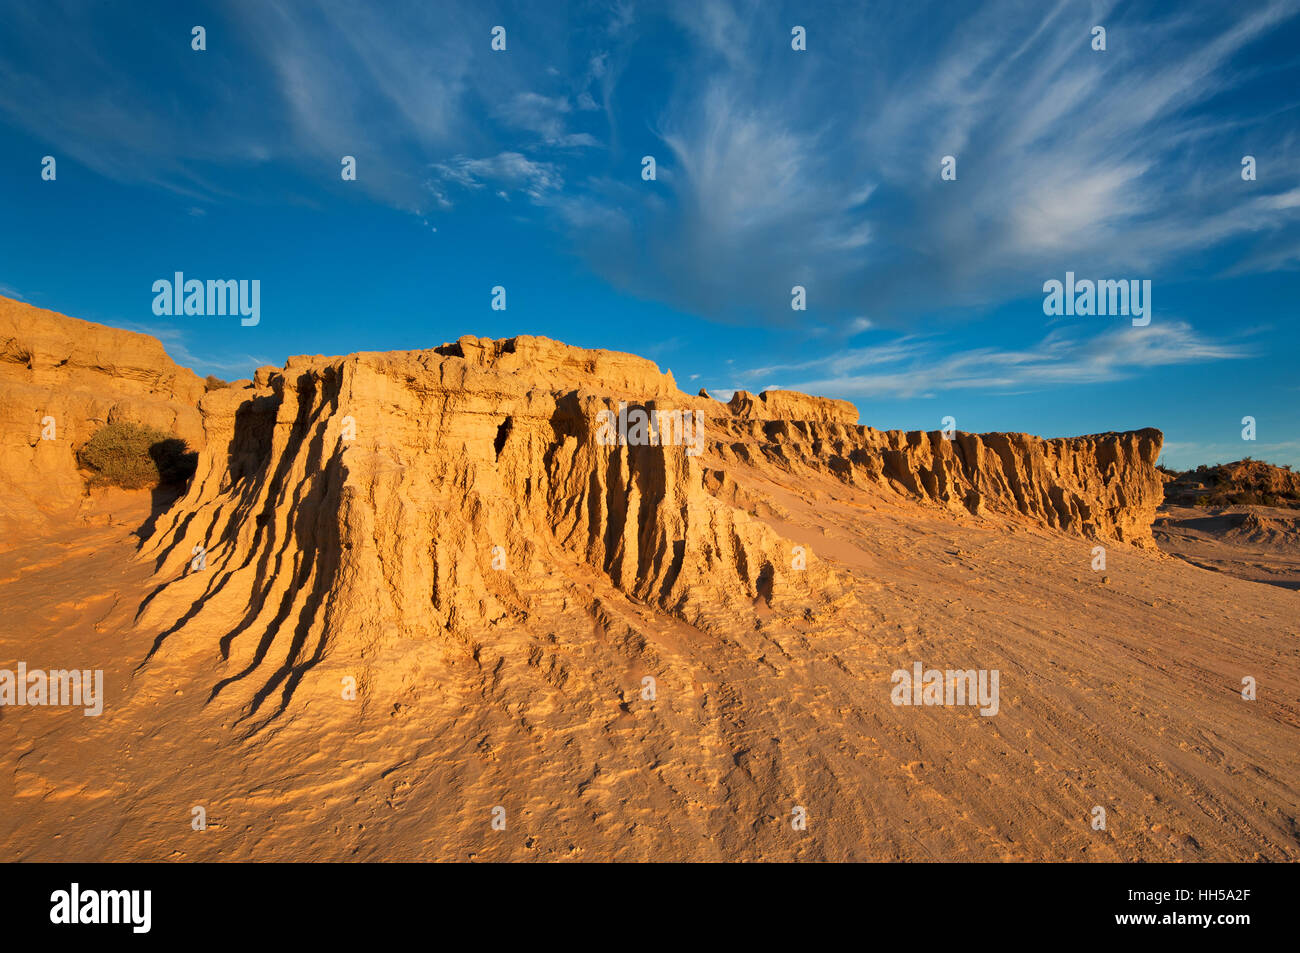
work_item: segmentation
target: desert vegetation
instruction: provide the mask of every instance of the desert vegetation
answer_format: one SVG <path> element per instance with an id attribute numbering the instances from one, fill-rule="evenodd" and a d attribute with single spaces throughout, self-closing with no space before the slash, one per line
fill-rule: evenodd
<path id="1" fill-rule="evenodd" d="M 113 486 L 129 489 L 139 489 L 156 486 L 173 486 L 182 484 L 194 474 L 197 455 L 189 450 L 185 441 L 155 428 L 129 422 L 114 422 L 101 427 L 77 453 L 77 461 L 88 475 L 87 482 L 90 487 Z"/>
<path id="2" fill-rule="evenodd" d="M 1239 461 L 1211 466 L 1202 465 L 1192 470 L 1180 472 L 1166 470 L 1166 502 L 1207 507 L 1250 505 L 1281 507 L 1300 507 L 1300 474 L 1293 472 L 1289 466 L 1277 466 L 1247 457 Z"/>

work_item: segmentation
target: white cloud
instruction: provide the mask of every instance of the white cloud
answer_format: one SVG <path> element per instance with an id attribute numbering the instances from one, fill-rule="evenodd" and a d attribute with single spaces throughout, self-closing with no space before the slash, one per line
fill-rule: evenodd
<path id="1" fill-rule="evenodd" d="M 886 30 L 873 32 L 870 18 L 843 20 L 835 33 L 815 33 L 816 55 L 791 54 L 779 13 L 763 3 L 690 0 L 673 9 L 695 46 L 673 68 L 678 85 L 668 93 L 656 128 L 671 151 L 656 188 L 632 198 L 611 234 L 584 239 L 607 277 L 711 318 L 789 322 L 788 289 L 797 282 L 809 287 L 810 306 L 847 324 L 866 299 L 882 325 L 944 307 L 983 307 L 1015 299 L 1062 271 L 1151 276 L 1207 250 L 1258 240 L 1267 247 L 1234 251 L 1253 268 L 1295 267 L 1296 255 L 1275 251 L 1280 239 L 1300 232 L 1300 137 L 1270 134 L 1269 184 L 1242 184 L 1234 150 L 1266 121 L 1239 104 L 1228 122 L 1202 115 L 1248 77 L 1236 63 L 1262 37 L 1300 9 L 1289 0 L 1247 10 L 1196 6 L 1142 20 L 1137 12 L 1059 3 L 1048 10 L 1008 0 L 936 12 L 922 4 L 892 17 Z M 1092 24 L 1111 19 L 1111 49 L 1095 54 L 1088 45 Z M 940 181 L 939 158 L 957 156 L 958 181 Z M 631 272 L 615 259 L 637 255 L 645 267 Z M 1218 174 L 1207 162 L 1226 155 Z"/>
<path id="2" fill-rule="evenodd" d="M 509 125 L 536 133 L 549 140 L 557 138 L 564 133 L 564 118 L 571 108 L 566 99 L 548 97 L 532 92 L 522 92 L 516 94 L 511 100 L 497 109 L 496 115 Z"/>
<path id="3" fill-rule="evenodd" d="M 1259 72 L 1247 62 L 1257 43 L 1300 9 L 1293 0 L 1248 6 L 1193 4 L 1151 14 L 1107 3 L 1038 5 L 1008 0 L 954 6 L 906 5 L 885 18 L 845 14 L 811 29 L 807 55 L 789 50 L 789 11 L 757 0 L 677 0 L 667 13 L 621 1 L 591 23 L 542 8 L 518 11 L 509 55 L 491 54 L 476 3 L 401 0 L 385 10 L 336 0 L 308 6 L 284 0 L 233 0 L 228 51 L 248 54 L 238 70 L 194 72 L 188 47 L 167 44 L 148 21 L 137 38 L 185 88 L 163 94 L 126 66 L 136 48 L 105 53 L 91 12 L 72 28 L 44 5 L 29 5 L 11 29 L 27 60 L 1 62 L 0 113 L 105 175 L 160 184 L 196 199 L 226 197 L 199 168 L 284 162 L 336 181 L 339 155 L 359 157 L 358 189 L 419 215 L 456 204 L 456 190 L 488 188 L 525 196 L 547 211 L 599 274 L 621 288 L 709 318 L 792 324 L 788 289 L 803 283 L 818 322 L 846 327 L 868 306 L 878 328 L 951 306 L 980 307 L 1017 299 L 1062 271 L 1157 278 L 1209 249 L 1232 248 L 1213 264 L 1230 272 L 1300 266 L 1300 141 L 1291 111 L 1257 114 L 1241 85 Z M 1258 142 L 1267 179 L 1242 183 L 1236 159 Z M 1088 45 L 1090 27 L 1103 18 L 1111 23 L 1110 50 L 1095 54 Z M 641 32 L 665 39 L 667 56 L 647 68 Z M 660 158 L 657 182 L 638 182 L 636 160 L 648 151 Z M 957 156 L 958 181 L 939 181 L 939 158 Z M 43 69 L 56 56 L 77 69 Z"/>
<path id="4" fill-rule="evenodd" d="M 786 387 L 802 392 L 852 397 L 882 396 L 900 398 L 929 397 L 944 391 L 977 389 L 1016 392 L 1040 390 L 1053 385 L 1096 383 L 1123 379 L 1144 368 L 1246 358 L 1252 353 L 1243 345 L 1209 341 L 1184 322 L 1169 320 L 1142 328 L 1127 326 L 1085 338 L 1077 329 L 1054 331 L 1032 346 L 1022 350 L 976 347 L 951 356 L 940 353 L 933 339 L 908 336 L 888 344 L 844 351 L 827 357 L 796 364 L 756 368 L 741 375 L 747 379 L 765 379 L 779 373 L 794 379 Z"/>
<path id="5" fill-rule="evenodd" d="M 1190 469 L 1200 465 L 1210 466 L 1238 461 L 1248 456 L 1277 465 L 1285 464 L 1300 465 L 1300 441 L 1250 442 L 1240 440 L 1215 442 L 1175 441 L 1165 440 L 1162 449 L 1160 463 L 1173 469 Z"/>
<path id="6" fill-rule="evenodd" d="M 494 156 L 483 158 L 472 158 L 460 156 L 432 166 L 429 188 L 444 206 L 451 206 L 443 187 L 449 184 L 468 189 L 480 189 L 490 184 L 502 186 L 523 193 L 535 201 L 541 201 L 546 195 L 562 188 L 563 180 L 553 164 L 532 160 L 517 152 L 505 152 Z"/>
<path id="7" fill-rule="evenodd" d="M 236 375 L 240 379 L 248 377 L 259 367 L 276 363 L 265 358 L 246 354 L 224 353 L 220 354 L 196 355 L 185 344 L 186 332 L 181 327 L 121 321 L 114 322 L 114 326 L 154 337 L 161 343 L 168 354 L 176 363 L 200 373 L 222 372 Z"/>

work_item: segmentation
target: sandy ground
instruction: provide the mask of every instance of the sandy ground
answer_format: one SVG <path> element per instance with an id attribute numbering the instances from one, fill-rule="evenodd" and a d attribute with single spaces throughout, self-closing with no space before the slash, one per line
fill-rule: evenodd
<path id="1" fill-rule="evenodd" d="M 1201 568 L 1293 590 L 1300 590 L 1300 510 L 1257 506 L 1204 507 L 1166 506 L 1161 508 L 1153 526 L 1153 535 L 1163 550 Z"/>
<path id="2" fill-rule="evenodd" d="M 509 625 L 460 650 L 432 636 L 393 649 L 387 666 L 404 687 L 400 703 L 379 705 L 343 700 L 338 687 L 348 660 L 311 670 L 284 716 L 251 735 L 234 707 L 208 696 L 226 672 L 210 645 L 194 644 L 138 671 L 157 634 L 131 624 L 151 588 L 151 565 L 134 557 L 149 500 L 123 493 L 100 501 L 94 521 L 0 551 L 0 665 L 103 668 L 109 701 L 98 719 L 57 707 L 0 710 L 0 847 L 17 860 L 566 860 L 1298 860 L 1300 850 L 1300 593 L 1116 544 L 1095 572 L 1090 541 L 866 494 L 826 479 L 783 488 L 751 473 L 747 490 L 770 501 L 757 515 L 853 577 L 852 595 L 831 620 L 810 616 L 799 626 L 758 624 L 740 638 L 706 634 L 627 599 L 594 573 L 575 587 L 571 630 Z M 892 705 L 892 670 L 924 667 L 999 669 L 1000 712 L 986 718 L 973 708 Z M 1258 699 L 1242 700 L 1244 676 L 1258 680 Z M 640 694 L 647 673 L 658 679 L 653 702 Z M 1193 536 L 1192 514 L 1166 531 Z M 195 806 L 206 810 L 207 830 L 191 829 Z M 807 830 L 791 827 L 794 807 L 806 809 Z M 1104 831 L 1089 825 L 1096 806 L 1107 812 Z M 505 830 L 492 828 L 494 807 L 505 808 Z"/>

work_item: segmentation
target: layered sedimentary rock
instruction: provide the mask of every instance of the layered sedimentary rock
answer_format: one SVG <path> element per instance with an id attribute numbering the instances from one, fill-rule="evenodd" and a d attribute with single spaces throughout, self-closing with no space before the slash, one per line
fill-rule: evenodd
<path id="1" fill-rule="evenodd" d="M 733 419 L 722 421 L 735 440 L 721 442 L 717 450 L 724 459 L 754 466 L 773 465 L 794 471 L 804 467 L 827 471 L 855 486 L 886 486 L 915 497 L 965 509 L 976 515 L 992 512 L 1023 515 L 1046 526 L 1090 538 L 1119 540 L 1151 548 L 1150 526 L 1163 495 L 1163 482 L 1155 468 L 1164 437 L 1155 429 L 1050 440 L 1013 432 L 986 434 L 888 431 L 822 420 L 771 419 L 764 421 Z"/>
<path id="2" fill-rule="evenodd" d="M 781 390 L 764 391 L 756 396 L 742 390 L 734 392 L 727 406 L 732 415 L 746 419 L 779 420 L 857 425 L 859 416 L 856 406 L 847 401 L 811 396 L 796 392 Z"/>
<path id="3" fill-rule="evenodd" d="M 191 371 L 174 364 L 156 338 L 74 319 L 0 296 L 0 481 L 6 489 L 0 508 L 0 523 L 13 532 L 75 508 L 84 495 L 84 483 L 77 473 L 75 453 L 101 426 L 121 420 L 151 426 L 186 439 L 193 447 L 201 441 L 203 432 L 197 402 L 204 390 L 203 382 Z"/>
<path id="4" fill-rule="evenodd" d="M 256 667 L 278 638 L 285 686 L 340 638 L 364 654 L 398 638 L 465 638 L 495 626 L 552 620 L 566 611 L 596 614 L 575 588 L 593 571 L 636 600 L 706 629 L 796 595 L 809 604 L 836 596 L 835 582 L 812 554 L 797 550 L 766 525 L 707 492 L 700 461 L 686 443 L 631 444 L 601 434 L 601 413 L 634 407 L 660 414 L 702 408 L 725 413 L 720 404 L 683 394 L 651 363 L 632 356 L 573 348 L 538 337 L 493 341 L 469 337 L 429 351 L 292 359 L 282 371 L 262 369 L 250 386 L 210 392 L 201 402 L 206 435 L 193 485 L 162 522 L 148 550 L 166 584 L 140 618 L 160 631 L 160 648 L 179 627 L 207 629 L 236 658 L 248 642 L 247 665 Z"/>
<path id="5" fill-rule="evenodd" d="M 206 392 L 197 377 L 173 364 L 154 340 L 5 302 L 0 390 L 11 488 L 35 494 L 27 467 L 70 499 L 80 492 L 73 453 L 98 423 L 127 418 L 177 433 L 199 451 L 198 469 L 185 494 L 158 518 L 141 556 L 153 563 L 157 585 L 140 608 L 136 623 L 158 634 L 151 658 L 180 644 L 224 657 L 226 669 L 213 694 L 262 668 L 254 709 L 277 691 L 285 703 L 298 679 L 339 647 L 348 659 L 377 657 L 398 640 L 472 648 L 483 632 L 613 624 L 603 601 L 612 593 L 703 631 L 737 634 L 769 620 L 834 619 L 858 598 L 834 563 L 781 535 L 765 487 L 775 483 L 799 492 L 801 477 L 832 478 L 860 490 L 948 510 L 954 519 L 1019 521 L 1088 538 L 1149 545 L 1151 520 L 1163 487 L 1154 466 L 1162 436 L 1155 430 L 1050 440 L 1023 435 L 880 431 L 859 425 L 853 404 L 783 391 L 736 393 L 728 404 L 679 391 L 671 374 L 634 355 L 579 349 L 534 336 L 495 340 L 467 337 L 431 350 L 292 358 L 284 368 L 261 368 L 253 380 Z M 41 448 L 38 421 L 48 409 L 60 420 L 62 447 Z M 628 416 L 656 417 L 650 439 L 629 439 Z"/>

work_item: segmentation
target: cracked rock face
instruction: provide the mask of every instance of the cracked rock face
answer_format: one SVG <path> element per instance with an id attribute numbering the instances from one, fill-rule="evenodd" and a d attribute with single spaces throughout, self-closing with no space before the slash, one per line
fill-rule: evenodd
<path id="1" fill-rule="evenodd" d="M 632 354 L 575 348 L 537 336 L 495 340 L 470 337 L 430 350 L 291 359 L 283 369 L 261 368 L 252 380 L 205 393 L 198 377 L 171 363 L 155 340 L 4 302 L 5 357 L 0 384 L 6 442 L 24 450 L 10 470 L 34 463 L 38 479 L 69 495 L 76 478 L 73 450 L 98 420 L 131 419 L 176 431 L 199 450 L 198 470 L 185 494 L 160 515 L 140 555 L 154 564 L 156 586 L 138 613 L 137 624 L 158 634 L 150 658 L 179 649 L 218 655 L 224 668 L 213 697 L 230 692 L 249 710 L 287 704 L 303 674 L 328 660 L 363 660 L 362 680 L 375 680 L 374 662 L 395 644 L 420 639 L 450 651 L 475 650 L 494 630 L 601 625 L 610 592 L 705 632 L 736 633 L 773 621 L 819 618 L 826 625 L 852 625 L 859 596 L 848 577 L 809 546 L 784 537 L 772 486 L 794 488 L 813 476 L 964 519 L 1002 520 L 1098 540 L 1151 546 L 1150 525 L 1163 488 L 1154 466 L 1162 440 L 1158 430 L 1047 440 L 1025 435 L 882 431 L 859 425 L 853 404 L 783 391 L 735 394 L 728 404 L 678 390 L 671 374 Z M 610 439 L 600 420 L 639 413 L 661 420 L 653 439 Z M 58 449 L 39 446 L 38 409 L 54 402 L 69 436 Z M 688 413 L 703 433 L 695 446 L 668 422 Z"/>
<path id="2" fill-rule="evenodd" d="M 162 632 L 160 647 L 180 628 L 204 629 L 243 670 L 257 669 L 273 651 L 279 668 L 271 686 L 287 699 L 295 677 L 341 645 L 349 655 L 378 653 L 397 639 L 473 642 L 482 632 L 509 625 L 565 625 L 565 613 L 598 614 L 586 583 L 594 574 L 629 598 L 705 631 L 744 629 L 762 615 L 790 618 L 829 612 L 853 598 L 840 574 L 759 518 L 743 488 L 752 477 L 790 481 L 804 471 L 826 472 L 846 483 L 980 514 L 996 513 L 1086 537 L 1146 544 L 1160 486 L 1153 467 L 1161 442 L 1158 431 L 1047 441 L 1028 436 L 882 432 L 858 426 L 851 404 L 783 392 L 737 396 L 727 405 L 678 391 L 670 374 L 639 358 L 524 337 L 501 341 L 469 338 L 429 351 L 292 359 L 283 370 L 263 369 L 250 387 L 211 392 L 200 402 L 207 438 L 191 489 L 164 518 L 148 549 L 164 587 L 141 620 Z M 599 419 L 628 410 L 696 413 L 704 429 L 703 454 L 666 439 L 647 446 L 601 440 Z M 186 570 L 199 547 L 207 557 L 206 573 Z"/>
<path id="3" fill-rule="evenodd" d="M 734 419 L 727 424 L 738 439 L 719 450 L 724 458 L 758 466 L 767 463 L 797 471 L 802 467 L 831 473 L 852 486 L 889 487 L 917 498 L 967 510 L 979 516 L 989 512 L 1020 514 L 1042 525 L 1087 538 L 1124 541 L 1152 549 L 1150 526 L 1163 495 L 1163 484 L 1155 467 L 1164 438 L 1156 429 L 1049 440 L 1018 433 L 973 434 L 958 432 L 948 439 L 940 432 L 877 431 L 871 428 L 825 421 Z"/>
<path id="4" fill-rule="evenodd" d="M 761 521 L 709 493 L 701 464 L 686 444 L 626 445 L 601 440 L 600 412 L 618 413 L 620 404 L 662 414 L 686 410 L 701 413 L 706 433 L 725 406 L 683 394 L 653 364 L 630 356 L 580 350 L 543 339 L 463 340 L 432 351 L 291 360 L 283 371 L 261 373 L 251 387 L 211 392 L 201 400 L 207 438 L 191 488 L 165 517 L 148 549 L 164 586 L 141 620 L 162 630 L 160 648 L 179 627 L 205 627 L 236 652 L 246 633 L 280 642 L 291 667 L 318 661 L 338 639 L 366 650 L 399 638 L 467 638 L 486 628 L 562 615 L 578 582 L 595 573 L 634 599 L 704 628 L 732 623 L 740 605 L 748 614 L 795 596 L 812 602 L 834 592 L 833 582 L 810 554 L 793 571 L 794 547 Z M 205 572 L 187 570 L 199 546 L 207 557 Z M 265 654 L 255 650 L 247 664 L 261 665 Z"/>
<path id="5" fill-rule="evenodd" d="M 8 320 L 0 372 L 0 437 L 10 449 L 4 514 L 48 520 L 0 537 L 1 650 L 34 665 L 104 669 L 107 703 L 97 719 L 27 708 L 0 716 L 0 773 L 14 793 L 0 836 L 20 859 L 366 859 L 1295 860 L 1296 777 L 1293 712 L 1275 691 L 1243 705 L 1236 682 L 1247 672 L 1263 686 L 1295 683 L 1294 591 L 1231 574 L 1265 546 L 1288 546 L 1289 514 L 1244 514 L 1230 527 L 1250 548 L 1205 551 L 1228 569 L 1215 573 L 1150 550 L 1150 529 L 1161 487 L 1157 430 L 1046 440 L 1028 435 L 882 431 L 861 424 L 851 404 L 781 391 L 716 400 L 679 391 L 672 376 L 643 359 L 527 337 L 498 341 L 468 337 L 430 350 L 296 358 L 214 391 L 168 361 L 155 341 L 0 301 Z M 82 488 L 74 451 L 107 418 L 134 420 L 182 433 L 200 457 L 194 477 L 179 499 Z M 917 668 L 1001 673 L 997 717 L 968 706 L 898 705 L 894 681 Z M 1123 807 L 1126 821 L 1102 839 L 1086 823 L 1096 790 Z M 195 838 L 177 805 L 218 805 L 206 836 Z M 40 444 L 40 418 L 54 405 L 61 439 Z M 1178 773 L 1131 770 L 1177 753 Z M 1244 765 L 1275 765 L 1273 772 L 1225 771 L 1224 751 Z M 509 833 L 488 828 L 489 810 L 507 808 Z M 808 830 L 791 829 L 793 808 L 807 808 Z"/>
<path id="6" fill-rule="evenodd" d="M 0 296 L 0 484 L 7 489 L 0 503 L 0 529 L 15 533 L 75 514 L 85 496 L 83 480 L 78 476 L 75 453 L 104 424 L 125 421 L 148 425 L 194 443 L 202 439 L 202 425 L 197 403 L 205 388 L 202 380 L 191 371 L 174 364 L 156 338 L 73 319 Z"/>

